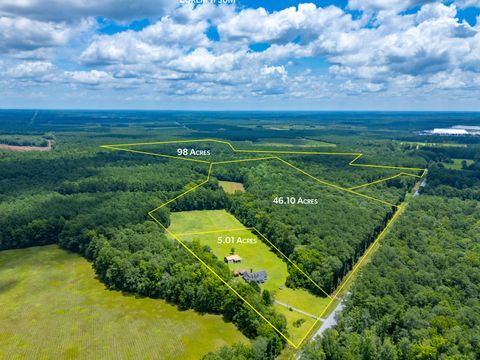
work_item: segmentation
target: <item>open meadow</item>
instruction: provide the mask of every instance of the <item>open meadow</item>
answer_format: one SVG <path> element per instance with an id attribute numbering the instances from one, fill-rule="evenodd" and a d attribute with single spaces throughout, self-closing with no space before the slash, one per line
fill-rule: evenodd
<path id="1" fill-rule="evenodd" d="M 474 162 L 474 160 L 468 159 L 464 159 L 452 158 L 451 161 L 451 163 L 447 162 L 443 163 L 443 165 L 446 169 L 455 170 L 462 170 L 463 168 L 463 164 L 466 164 L 464 165 L 469 166 L 473 164 Z"/>
<path id="2" fill-rule="evenodd" d="M 237 342 L 247 342 L 246 338 L 232 324 L 224 322 L 219 315 L 201 315 L 193 310 L 181 311 L 162 300 L 137 297 L 107 290 L 95 277 L 90 263 L 78 255 L 61 250 L 55 245 L 0 252 L 0 297 L 2 305 L 0 309 L 0 359 L 199 359 L 203 354 Z"/>

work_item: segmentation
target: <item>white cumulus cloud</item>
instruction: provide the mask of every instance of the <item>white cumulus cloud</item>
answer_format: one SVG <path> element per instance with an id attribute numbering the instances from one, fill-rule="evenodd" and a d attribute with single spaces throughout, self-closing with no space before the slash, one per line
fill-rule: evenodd
<path id="1" fill-rule="evenodd" d="M 75 19 L 60 15 L 50 18 L 37 14 L 38 0 L 4 0 L 0 6 L 0 51 L 7 55 L 8 71 L 3 71 L 4 76 L 14 82 L 37 77 L 43 81 L 93 89 L 115 88 L 176 97 L 241 99 L 269 97 L 321 99 L 343 95 L 373 94 L 399 96 L 433 95 L 446 91 L 468 94 L 480 92 L 480 24 L 471 25 L 458 19 L 458 8 L 478 5 L 472 0 L 465 0 L 452 2 L 412 0 L 350 0 L 346 10 L 335 6 L 320 7 L 307 3 L 277 11 L 268 11 L 261 7 L 255 9 L 213 5 L 161 7 L 153 11 L 151 1 L 132 1 L 129 16 L 124 8 L 113 10 L 113 4 L 122 5 L 123 1 L 96 2 L 87 0 L 75 0 L 58 5 L 63 10 L 79 9 Z M 95 14 L 121 20 L 143 17 L 149 17 L 152 22 L 139 31 L 129 30 L 111 34 L 93 33 Z M 259 42 L 267 44 L 262 51 L 252 51 Z M 217 31 L 218 38 L 210 38 L 206 34 Z M 51 6 L 60 0 L 45 0 Z M 26 59 L 26 52 L 38 60 Z M 357 10 L 352 18 L 351 9 Z"/>
<path id="2" fill-rule="evenodd" d="M 49 21 L 75 21 L 79 18 L 101 16 L 117 20 L 131 20 L 141 18 L 147 18 L 160 16 L 176 6 L 176 2 L 168 0 L 2 0 L 0 3 L 0 13 L 8 14 L 16 16 L 28 17 L 34 19 Z"/>
<path id="3" fill-rule="evenodd" d="M 4 16 L 0 18 L 0 50 L 7 51 L 18 51 L 33 50 L 42 47 L 55 47 L 67 45 L 72 33 L 70 28 L 63 23 L 42 22 L 25 18 L 13 18 Z"/>

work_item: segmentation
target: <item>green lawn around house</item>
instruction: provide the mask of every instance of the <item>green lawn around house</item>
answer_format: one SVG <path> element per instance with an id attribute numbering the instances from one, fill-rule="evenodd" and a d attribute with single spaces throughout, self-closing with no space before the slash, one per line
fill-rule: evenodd
<path id="1" fill-rule="evenodd" d="M 285 286 L 288 273 L 286 261 L 270 250 L 266 243 L 261 240 L 258 236 L 243 226 L 235 217 L 224 210 L 204 210 L 200 211 L 179 212 L 171 214 L 171 225 L 169 230 L 175 233 L 180 240 L 188 242 L 196 241 L 209 246 L 214 254 L 220 259 L 233 253 L 242 257 L 242 262 L 228 265 L 232 272 L 242 270 L 257 272 L 263 270 L 267 272 L 268 279 L 261 287 L 274 293 L 275 299 L 290 306 L 316 316 L 320 316 L 331 299 L 318 297 L 303 289 L 292 289 Z M 291 323 L 288 324 L 292 340 L 298 341 L 302 338 L 313 323 L 307 316 L 302 315 L 307 321 L 299 328 L 293 328 Z M 287 320 L 293 321 L 299 318 L 293 314 L 288 314 Z M 239 275 L 234 281 L 244 281 Z M 191 234 L 198 232 L 209 232 L 204 234 Z M 289 310 L 283 306 L 282 313 Z"/>

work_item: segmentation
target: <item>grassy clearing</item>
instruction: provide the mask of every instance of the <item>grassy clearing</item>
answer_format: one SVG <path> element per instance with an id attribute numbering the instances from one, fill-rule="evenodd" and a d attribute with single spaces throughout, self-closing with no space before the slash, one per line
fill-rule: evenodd
<path id="1" fill-rule="evenodd" d="M 0 297 L 2 305 L 0 312 L 0 358 L 7 359 L 94 359 L 197 359 L 207 352 L 216 350 L 224 345 L 248 341 L 232 324 L 225 323 L 219 316 L 198 314 L 193 311 L 180 311 L 175 307 L 161 300 L 125 296 L 118 292 L 105 290 L 104 286 L 95 278 L 90 263 L 76 254 L 68 253 L 55 246 L 41 247 L 0 252 Z"/>
<path id="2" fill-rule="evenodd" d="M 46 138 L 42 136 L 38 135 L 14 135 L 4 134 L 0 136 L 0 144 L 20 146 L 46 147 L 48 146 L 48 142 Z"/>
<path id="3" fill-rule="evenodd" d="M 226 181 L 219 181 L 219 184 L 223 189 L 226 193 L 234 194 L 236 192 L 246 192 L 242 183 Z"/>
<path id="4" fill-rule="evenodd" d="M 228 213 L 224 210 L 200 210 L 196 211 L 190 211 L 171 213 L 171 223 L 169 230 L 175 233 L 187 233 L 220 230 L 237 229 L 246 228 L 236 218 Z"/>
<path id="5" fill-rule="evenodd" d="M 197 240 L 210 247 L 216 256 L 221 259 L 230 254 L 233 247 L 234 253 L 242 257 L 242 263 L 228 264 L 232 271 L 237 271 L 242 269 L 256 271 L 265 270 L 268 275 L 268 279 L 261 287 L 274 293 L 276 300 L 317 316 L 321 314 L 330 299 L 315 296 L 303 289 L 292 289 L 285 287 L 288 272 L 286 263 L 271 251 L 269 247 L 254 234 L 245 228 L 235 217 L 223 210 L 205 211 L 196 211 L 172 213 L 170 230 L 177 234 L 209 231 L 216 230 L 225 230 L 219 232 L 204 234 L 180 235 L 180 239 L 187 241 Z M 292 329 L 290 333 L 292 340 L 299 341 L 308 329 L 306 325 L 299 328 L 294 328 L 289 324 Z M 245 239 L 255 239 L 246 243 Z M 244 281 L 240 276 L 236 281 Z M 294 314 L 288 314 L 291 320 Z M 239 238 L 245 242 L 239 243 Z M 229 230 L 229 229 L 242 229 L 245 230 Z M 219 244 L 219 236 L 222 240 Z"/>
<path id="6" fill-rule="evenodd" d="M 296 139 L 279 139 L 269 138 L 267 139 L 261 139 L 261 143 L 255 143 L 255 145 L 263 146 L 280 147 L 299 147 L 303 148 L 324 147 L 336 147 L 336 144 L 323 141 L 319 140 L 300 138 Z"/>
<path id="7" fill-rule="evenodd" d="M 316 320 L 312 318 L 295 311 L 292 311 L 285 307 L 280 305 L 274 305 L 276 311 L 282 314 L 286 317 L 287 321 L 287 330 L 291 337 L 297 339 L 298 342 L 307 334 L 314 324 Z M 296 327 L 294 324 L 299 321 L 299 320 L 303 322 L 299 326 L 298 322 Z M 320 326 L 321 322 L 318 322 L 317 325 Z"/>
<path id="8" fill-rule="evenodd" d="M 453 163 L 443 163 L 443 164 L 446 169 L 457 170 L 462 170 L 462 162 L 465 161 L 467 165 L 468 166 L 469 166 L 474 163 L 474 160 L 469 159 L 465 159 L 453 158 Z"/>

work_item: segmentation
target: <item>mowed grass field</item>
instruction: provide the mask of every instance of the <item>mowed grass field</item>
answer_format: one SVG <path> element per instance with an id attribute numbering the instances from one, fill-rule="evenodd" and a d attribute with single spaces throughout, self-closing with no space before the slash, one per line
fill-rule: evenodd
<path id="1" fill-rule="evenodd" d="M 236 229 L 245 229 L 244 225 L 238 221 L 235 217 L 223 210 L 197 210 L 193 211 L 177 212 L 171 213 L 171 224 L 169 230 L 176 234 L 209 231 Z"/>
<path id="2" fill-rule="evenodd" d="M 286 317 L 287 321 L 287 330 L 291 338 L 294 339 L 297 343 L 301 341 L 303 337 L 307 334 L 309 330 L 314 324 L 316 320 L 313 318 L 300 313 L 289 309 L 281 305 L 274 305 L 276 311 L 282 314 Z M 300 326 L 295 326 L 295 321 L 299 320 L 303 321 Z M 318 324 L 322 324 L 319 321 Z"/>
<path id="3" fill-rule="evenodd" d="M 198 359 L 206 353 L 237 342 L 248 342 L 233 324 L 223 322 L 221 317 L 213 315 L 201 315 L 193 311 L 180 311 L 175 307 L 161 300 L 125 296 L 119 292 L 106 290 L 96 278 L 89 262 L 78 255 L 66 252 L 53 245 L 0 252 L 0 359 Z"/>
<path id="4" fill-rule="evenodd" d="M 188 241 L 197 240 L 211 248 L 213 253 L 220 259 L 230 254 L 233 247 L 235 253 L 243 258 L 241 263 L 229 264 L 230 270 L 235 271 L 243 269 L 256 271 L 265 270 L 268 275 L 268 279 L 261 287 L 274 293 L 276 300 L 303 311 L 316 316 L 320 316 L 329 302 L 329 298 L 318 297 L 303 289 L 292 289 L 285 286 L 288 273 L 286 262 L 278 256 L 257 236 L 243 226 L 235 217 L 223 210 L 205 210 L 201 211 L 178 212 L 171 214 L 171 225 L 169 229 L 177 235 L 181 240 Z M 299 341 L 310 328 L 313 323 L 314 319 L 296 312 L 292 314 L 286 307 L 282 307 L 281 312 L 287 311 L 288 329 L 292 341 Z M 305 322 L 298 328 L 292 327 L 292 322 L 300 317 L 305 318 Z M 256 243 L 247 242 L 238 243 L 239 238 L 243 240 L 248 239 L 255 239 Z M 215 232 L 203 234 L 191 234 L 201 232 L 208 232 L 215 231 Z M 244 281 L 240 276 L 236 281 Z M 219 244 L 219 237 L 223 239 Z"/>

